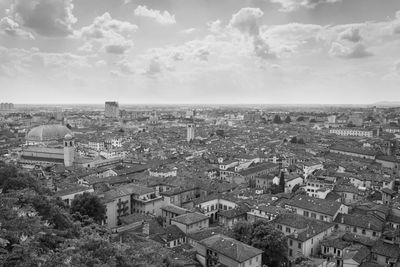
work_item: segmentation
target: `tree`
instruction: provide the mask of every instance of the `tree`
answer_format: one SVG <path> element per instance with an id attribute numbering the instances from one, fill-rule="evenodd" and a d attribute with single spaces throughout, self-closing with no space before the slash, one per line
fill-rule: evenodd
<path id="1" fill-rule="evenodd" d="M 292 189 L 292 193 L 296 193 L 297 191 L 300 187 L 299 183 L 298 185 L 297 183 Z"/>
<path id="2" fill-rule="evenodd" d="M 280 174 L 279 187 L 281 192 L 284 192 L 285 190 L 285 181 L 284 174 L 283 170 Z"/>
<path id="3" fill-rule="evenodd" d="M 297 137 L 295 136 L 291 138 L 290 142 L 294 144 L 298 143 L 297 142 Z"/>
<path id="4" fill-rule="evenodd" d="M 315 119 L 311 119 L 310 122 L 311 123 L 316 123 L 316 120 Z"/>
<path id="5" fill-rule="evenodd" d="M 271 266 L 279 266 L 287 260 L 287 250 L 288 250 L 286 237 L 268 222 L 260 220 L 252 224 L 248 222 L 239 222 L 234 226 L 233 230 L 234 234 L 234 238 L 238 240 L 247 244 L 263 250 L 262 263 Z"/>
<path id="6" fill-rule="evenodd" d="M 281 189 L 280 186 L 276 184 L 272 184 L 270 188 L 271 195 L 272 193 L 273 195 L 281 193 Z"/>
<path id="7" fill-rule="evenodd" d="M 281 124 L 282 122 L 282 121 L 279 115 L 275 115 L 274 120 L 273 118 L 273 123 L 276 124 Z"/>
<path id="8" fill-rule="evenodd" d="M 106 209 L 105 205 L 101 203 L 100 199 L 96 196 L 87 192 L 84 193 L 75 197 L 71 204 L 71 213 L 75 213 L 78 212 L 82 215 L 86 215 L 90 217 L 95 221 L 99 223 L 105 219 Z"/>
<path id="9" fill-rule="evenodd" d="M 305 144 L 305 142 L 303 138 L 299 138 L 297 141 L 297 144 Z"/>
<path id="10" fill-rule="evenodd" d="M 301 122 L 305 120 L 303 116 L 299 116 L 297 119 L 297 122 Z"/>
<path id="11" fill-rule="evenodd" d="M 292 121 L 290 116 L 287 116 L 285 119 L 285 123 L 291 123 L 291 121 Z"/>

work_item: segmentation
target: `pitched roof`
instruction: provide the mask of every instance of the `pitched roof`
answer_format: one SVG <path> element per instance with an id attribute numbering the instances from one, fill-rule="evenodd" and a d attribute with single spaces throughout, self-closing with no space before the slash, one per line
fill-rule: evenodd
<path id="1" fill-rule="evenodd" d="M 218 235 L 212 236 L 199 242 L 204 245 L 208 248 L 214 250 L 214 251 L 241 263 L 263 253 L 263 251 L 261 250 L 245 244 L 232 238 L 219 234 Z"/>
<path id="2" fill-rule="evenodd" d="M 190 225 L 204 220 L 208 220 L 209 219 L 208 216 L 202 214 L 200 213 L 195 212 L 191 213 L 188 213 L 172 218 L 171 221 L 175 221 L 182 224 L 186 225 Z"/>
<path id="3" fill-rule="evenodd" d="M 355 227 L 358 227 L 375 231 L 382 231 L 384 227 L 384 222 L 380 220 L 374 216 L 370 215 L 350 214 L 338 214 L 338 215 L 335 220 L 336 223 L 338 223 Z"/>
<path id="4" fill-rule="evenodd" d="M 382 241 L 379 241 L 375 243 L 371 250 L 372 253 L 385 256 L 385 257 L 399 259 L 400 255 L 400 248 L 398 245 L 390 244 L 386 243 Z"/>
<path id="5" fill-rule="evenodd" d="M 290 201 L 288 201 L 287 205 L 303 209 L 333 216 L 337 213 L 340 208 L 342 204 L 339 202 L 325 200 L 323 199 L 315 198 L 303 195 L 298 195 L 293 197 Z"/>

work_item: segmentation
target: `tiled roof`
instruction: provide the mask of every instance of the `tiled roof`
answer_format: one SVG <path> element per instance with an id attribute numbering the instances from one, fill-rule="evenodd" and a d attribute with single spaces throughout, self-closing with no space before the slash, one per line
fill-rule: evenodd
<path id="1" fill-rule="evenodd" d="M 213 250 L 218 253 L 230 258 L 237 262 L 241 263 L 261 254 L 263 251 L 253 247 L 231 238 L 219 234 L 200 241 L 200 243 L 204 245 L 208 248 Z"/>
<path id="2" fill-rule="evenodd" d="M 335 220 L 336 223 L 338 223 L 355 227 L 358 227 L 375 231 L 382 231 L 382 230 L 384 226 L 384 222 L 371 215 L 349 214 L 338 214 L 338 215 Z"/>
<path id="3" fill-rule="evenodd" d="M 277 164 L 268 162 L 266 163 L 259 164 L 253 167 L 248 168 L 248 169 L 242 170 L 238 173 L 241 174 L 243 176 L 245 176 L 253 174 L 266 170 L 277 167 L 279 165 Z"/>
<path id="4" fill-rule="evenodd" d="M 339 202 L 325 200 L 323 199 L 315 198 L 303 195 L 297 195 L 286 204 L 293 207 L 301 208 L 307 210 L 316 212 L 333 216 L 337 213 L 341 206 L 341 203 Z"/>
<path id="5" fill-rule="evenodd" d="M 190 212 L 187 210 L 182 208 L 171 204 L 172 205 L 167 205 L 163 207 L 161 207 L 161 209 L 172 213 L 181 215 Z"/>
<path id="6" fill-rule="evenodd" d="M 207 216 L 200 213 L 195 212 L 193 213 L 188 213 L 172 218 L 171 220 L 185 225 L 189 225 L 202 221 L 210 219 Z"/>
<path id="7" fill-rule="evenodd" d="M 390 244 L 386 243 L 382 241 L 377 241 L 373 247 L 372 246 L 371 252 L 375 254 L 381 255 L 390 258 L 399 259 L 400 255 L 400 248 L 398 245 Z"/>
<path id="8" fill-rule="evenodd" d="M 214 228 L 209 228 L 195 232 L 194 232 L 187 234 L 188 237 L 194 240 L 199 241 L 210 237 L 218 234 L 222 234 L 228 230 L 222 227 L 212 227 Z"/>
<path id="9" fill-rule="evenodd" d="M 246 215 L 247 213 L 250 209 L 245 206 L 241 206 L 243 207 L 239 207 L 229 210 L 224 210 L 219 212 L 219 216 L 222 216 L 230 219 L 235 218 L 237 217 Z"/>

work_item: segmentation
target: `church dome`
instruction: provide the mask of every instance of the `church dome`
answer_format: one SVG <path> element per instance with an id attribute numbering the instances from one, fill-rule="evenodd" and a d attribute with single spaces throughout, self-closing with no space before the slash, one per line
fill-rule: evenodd
<path id="1" fill-rule="evenodd" d="M 73 138 L 73 136 L 69 133 L 68 133 L 64 136 L 64 140 L 72 140 Z"/>
<path id="2" fill-rule="evenodd" d="M 65 126 L 61 125 L 42 125 L 33 128 L 29 131 L 26 137 L 27 142 L 28 141 L 41 142 L 45 142 L 56 141 L 61 140 L 68 134 L 72 136 L 72 132 Z"/>

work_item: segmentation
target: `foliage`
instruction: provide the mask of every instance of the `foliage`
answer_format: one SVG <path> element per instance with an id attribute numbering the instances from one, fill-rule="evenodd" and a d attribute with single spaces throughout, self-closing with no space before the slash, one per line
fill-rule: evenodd
<path id="1" fill-rule="evenodd" d="M 274 120 L 273 118 L 273 123 L 277 124 L 281 124 L 282 122 L 281 117 L 279 115 L 275 115 Z"/>
<path id="2" fill-rule="evenodd" d="M 291 123 L 292 121 L 290 116 L 287 116 L 285 119 L 285 123 Z"/>
<path id="3" fill-rule="evenodd" d="M 72 202 L 71 205 L 71 213 L 79 213 L 82 215 L 86 215 L 92 218 L 96 222 L 100 223 L 101 222 L 105 219 L 106 209 L 105 205 L 101 202 L 99 198 L 95 195 L 94 195 L 87 192 L 84 193 L 76 196 Z"/>
<path id="4" fill-rule="evenodd" d="M 260 249 L 264 251 L 262 257 L 262 263 L 271 266 L 279 266 L 287 260 L 287 251 L 288 249 L 286 237 L 279 231 L 275 229 L 271 223 L 264 221 L 259 220 L 253 224 L 246 222 L 242 222 L 235 224 L 233 230 L 235 239 Z"/>
<path id="5" fill-rule="evenodd" d="M 302 122 L 306 119 L 304 117 L 300 116 L 297 118 L 297 122 Z"/>
<path id="6" fill-rule="evenodd" d="M 296 193 L 296 192 L 300 187 L 299 183 L 298 185 L 297 183 L 292 189 L 292 193 Z"/>

